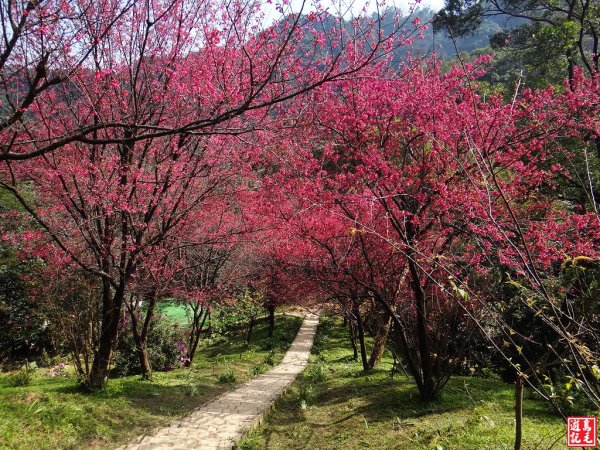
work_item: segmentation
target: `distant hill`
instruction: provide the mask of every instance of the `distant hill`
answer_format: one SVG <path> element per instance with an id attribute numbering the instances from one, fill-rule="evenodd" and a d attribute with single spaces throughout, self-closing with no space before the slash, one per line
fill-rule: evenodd
<path id="1" fill-rule="evenodd" d="M 456 55 L 457 51 L 461 53 L 489 47 L 490 38 L 496 34 L 511 28 L 518 24 L 517 20 L 508 16 L 499 15 L 492 18 L 485 19 L 477 31 L 470 35 L 458 38 L 454 41 L 444 32 L 434 33 L 430 23 L 436 11 L 426 8 L 420 8 L 407 19 L 406 31 L 413 30 L 412 20 L 418 17 L 423 25 L 428 24 L 428 29 L 422 32 L 422 40 L 415 34 L 413 43 L 399 47 L 395 53 L 395 60 L 399 62 L 403 60 L 407 53 L 422 56 L 434 53 L 443 59 L 450 59 Z M 323 31 L 326 36 L 334 27 L 339 26 L 339 19 L 332 16 L 325 16 L 315 28 L 319 31 Z M 386 13 L 382 25 L 385 35 L 392 33 L 397 25 L 392 22 L 397 9 L 389 8 Z M 352 25 L 347 21 L 342 24 L 351 33 Z M 307 45 L 310 39 L 307 34 Z M 374 14 L 371 19 L 377 19 Z M 311 28 L 315 25 L 311 23 Z"/>
<path id="2" fill-rule="evenodd" d="M 429 26 L 428 30 L 423 33 L 423 40 L 415 39 L 415 43 L 402 49 L 398 53 L 399 58 L 409 51 L 420 54 L 427 54 L 434 53 L 444 59 L 448 59 L 454 57 L 457 52 L 461 53 L 489 47 L 490 38 L 498 33 L 514 27 L 523 21 L 509 16 L 499 15 L 484 20 L 476 32 L 470 35 L 462 37 L 452 40 L 446 32 L 433 33 L 433 26 Z M 428 8 L 423 8 L 416 11 L 412 17 L 416 17 L 420 18 L 423 24 L 429 24 L 436 12 Z M 388 33 L 392 31 L 389 24 L 386 24 Z"/>

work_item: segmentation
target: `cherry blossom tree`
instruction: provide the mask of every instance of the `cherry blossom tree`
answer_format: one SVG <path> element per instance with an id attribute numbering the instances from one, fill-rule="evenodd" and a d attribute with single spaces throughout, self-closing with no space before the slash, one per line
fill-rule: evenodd
<path id="1" fill-rule="evenodd" d="M 278 206 L 283 216 L 302 223 L 297 232 L 333 252 L 323 241 L 332 241 L 343 227 L 361 242 L 363 262 L 356 267 L 382 266 L 390 253 L 396 253 L 399 275 L 403 263 L 407 271 L 400 287 L 390 295 L 382 295 L 383 287 L 396 285 L 387 274 L 378 285 L 365 277 L 357 277 L 370 295 L 374 296 L 388 311 L 400 333 L 399 338 L 423 400 L 437 399 L 468 341 L 467 321 L 477 319 L 476 310 L 488 311 L 496 322 L 500 320 L 488 307 L 492 299 L 476 289 L 475 278 L 492 272 L 499 265 L 544 293 L 544 279 L 552 276 L 551 267 L 564 259 L 564 254 L 581 254 L 594 259 L 598 252 L 598 215 L 573 210 L 557 203 L 555 180 L 565 169 L 551 160 L 557 152 L 570 152 L 567 140 L 582 140 L 598 133 L 596 81 L 579 77 L 577 88 L 557 94 L 551 89 L 518 93 L 512 103 L 504 103 L 499 96 L 483 97 L 478 93 L 476 79 L 482 73 L 489 58 L 481 58 L 475 65 L 458 67 L 443 75 L 436 62 L 408 64 L 398 72 L 382 66 L 355 79 L 341 81 L 313 92 L 311 103 L 287 109 L 299 132 L 279 146 L 285 156 L 276 160 L 268 187 L 278 194 L 279 203 L 288 198 L 288 211 Z M 579 320 L 555 309 L 556 297 L 543 293 L 546 309 L 535 308 L 562 342 L 571 342 Z M 569 350 L 588 377 L 594 360 L 583 343 L 574 341 Z M 497 322 L 509 345 L 515 345 L 510 326 Z M 346 263 L 352 253 L 348 249 L 334 258 Z M 366 250 L 374 238 L 382 251 Z M 559 318 L 570 324 L 555 326 Z M 455 331 L 442 334 L 443 326 Z M 319 209 L 327 212 L 315 218 Z"/>
<path id="2" fill-rule="evenodd" d="M 380 20 L 355 19 L 351 28 L 319 8 L 310 14 L 292 13 L 286 3 L 277 6 L 282 19 L 266 27 L 260 2 L 201 2 L 186 0 L 133 1 L 108 0 L 101 2 L 11 2 L 1 10 L 5 33 L 2 50 L 2 86 L 5 96 L 0 157 L 0 184 L 20 201 L 52 243 L 45 256 L 58 264 L 75 264 L 99 278 L 102 288 L 102 325 L 97 353 L 87 386 L 95 390 L 106 383 L 111 353 L 125 299 L 132 294 L 132 313 L 141 294 L 155 303 L 159 290 L 174 273 L 175 250 L 189 231 L 194 213 L 217 201 L 226 210 L 226 196 L 243 187 L 249 154 L 257 148 L 250 141 L 271 121 L 273 108 L 329 82 L 355 74 L 392 50 L 398 33 L 383 35 Z M 154 280 L 145 292 L 134 290 L 137 279 Z M 28 199 L 22 192 L 24 186 L 34 186 L 35 200 Z M 152 316 L 150 312 L 138 337 L 143 355 L 143 334 Z M 202 235 L 203 224 L 198 222 L 194 236 Z"/>
<path id="3" fill-rule="evenodd" d="M 74 142 L 98 145 L 136 142 L 172 134 L 218 132 L 238 133 L 254 125 L 232 124 L 231 119 L 251 110 L 259 110 L 290 99 L 327 82 L 355 73 L 370 62 L 391 51 L 400 29 L 399 19 L 384 19 L 396 25 L 384 36 L 381 27 L 383 16 L 376 20 L 356 18 L 348 28 L 344 20 L 319 9 L 308 14 L 306 4 L 295 14 L 287 2 L 272 5 L 280 14 L 273 25 L 265 26 L 264 5 L 258 2 L 199 2 L 187 0 L 127 1 L 112 0 L 67 2 L 46 0 L 9 2 L 0 10 L 4 33 L 0 57 L 1 85 L 6 99 L 3 104 L 1 161 L 23 160 L 47 153 Z M 94 111 L 103 101 L 118 106 L 113 115 L 97 115 Z M 47 124 L 43 119 L 48 114 L 62 117 L 61 126 Z M 168 104 L 160 101 L 160 92 L 177 91 Z M 127 115 L 119 114 L 119 106 L 127 108 Z M 149 108 L 147 102 L 153 97 L 156 106 Z M 117 103 L 113 96 L 123 94 Z M 192 103 L 194 108 L 179 108 Z"/>

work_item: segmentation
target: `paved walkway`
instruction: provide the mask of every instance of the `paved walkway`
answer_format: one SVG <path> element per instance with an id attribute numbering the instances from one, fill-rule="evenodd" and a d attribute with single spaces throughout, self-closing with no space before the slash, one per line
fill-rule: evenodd
<path id="1" fill-rule="evenodd" d="M 158 430 L 155 435 L 143 437 L 136 442 L 120 448 L 122 450 L 150 450 L 229 449 L 251 429 L 260 424 L 266 412 L 271 408 L 275 401 L 290 385 L 307 364 L 318 322 L 318 315 L 307 314 L 294 341 L 279 365 L 233 390 L 225 393 L 196 410 L 188 416 L 173 423 L 169 426 Z"/>

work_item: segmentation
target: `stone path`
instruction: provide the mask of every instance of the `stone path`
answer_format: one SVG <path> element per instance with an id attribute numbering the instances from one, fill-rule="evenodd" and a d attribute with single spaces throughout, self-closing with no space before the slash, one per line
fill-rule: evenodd
<path id="1" fill-rule="evenodd" d="M 243 437 L 249 430 L 261 423 L 265 413 L 272 407 L 276 399 L 287 390 L 290 385 L 307 364 L 318 322 L 318 315 L 309 313 L 305 317 L 302 325 L 295 339 L 280 364 L 269 371 L 253 379 L 234 390 L 225 393 L 196 410 L 188 416 L 173 423 L 169 426 L 158 430 L 154 435 L 142 437 L 136 442 L 120 448 L 120 450 L 147 450 L 232 449 L 237 441 Z"/>

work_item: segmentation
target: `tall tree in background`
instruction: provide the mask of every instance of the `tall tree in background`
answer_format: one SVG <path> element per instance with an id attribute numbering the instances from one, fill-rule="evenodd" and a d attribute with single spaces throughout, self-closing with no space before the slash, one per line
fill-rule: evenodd
<path id="1" fill-rule="evenodd" d="M 433 20 L 435 31 L 445 30 L 453 37 L 464 36 L 475 32 L 486 18 L 505 18 L 505 22 L 511 26 L 491 38 L 492 48 L 507 48 L 517 55 L 522 55 L 527 64 L 538 68 L 538 74 L 547 80 L 561 80 L 565 75 L 555 71 L 557 67 L 564 67 L 570 80 L 573 79 L 575 67 L 582 67 L 589 74 L 597 73 L 600 54 L 600 6 L 596 0 L 562 0 L 555 2 L 532 0 L 447 0 L 444 7 Z"/>

